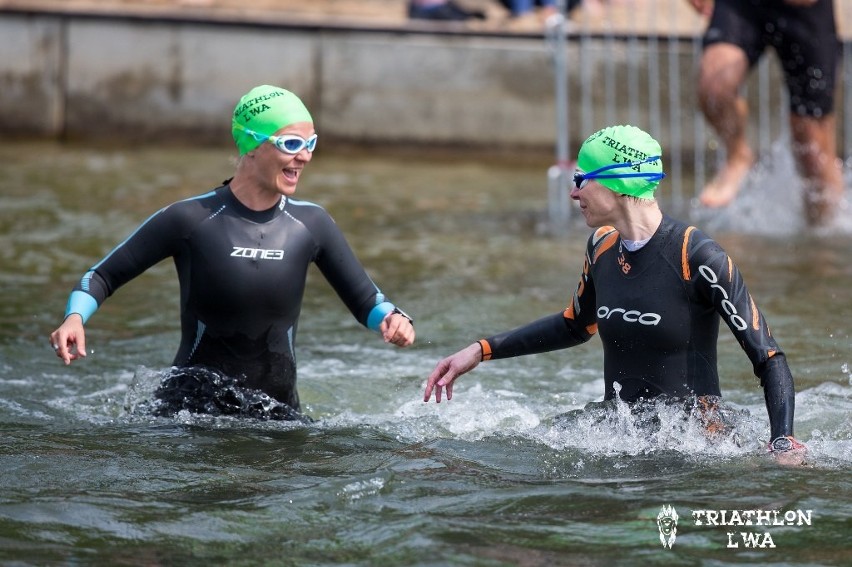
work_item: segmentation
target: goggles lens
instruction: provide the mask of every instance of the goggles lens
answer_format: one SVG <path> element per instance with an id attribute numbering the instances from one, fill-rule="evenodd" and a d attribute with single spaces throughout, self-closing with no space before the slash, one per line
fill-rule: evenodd
<path id="1" fill-rule="evenodd" d="M 288 135 L 278 136 L 269 136 L 268 139 L 272 143 L 281 151 L 288 154 L 296 154 L 305 149 L 312 153 L 316 147 L 318 136 L 315 134 L 306 139 L 296 135 Z"/>
<path id="2" fill-rule="evenodd" d="M 582 189 L 589 181 L 584 173 L 580 172 L 581 171 L 576 171 L 573 175 L 573 182 L 575 186 L 578 190 Z"/>

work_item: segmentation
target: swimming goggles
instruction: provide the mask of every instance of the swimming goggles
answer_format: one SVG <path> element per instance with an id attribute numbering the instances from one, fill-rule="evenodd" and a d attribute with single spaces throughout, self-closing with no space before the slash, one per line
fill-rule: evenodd
<path id="1" fill-rule="evenodd" d="M 312 153 L 316 148 L 318 136 L 315 134 L 306 139 L 294 134 L 286 134 L 279 136 L 270 136 L 248 129 L 244 128 L 245 132 L 259 142 L 270 141 L 277 149 L 283 153 L 293 155 L 297 154 L 305 149 Z"/>
<path id="2" fill-rule="evenodd" d="M 638 178 L 646 179 L 649 181 L 657 181 L 661 180 L 665 177 L 665 173 L 661 172 L 636 172 L 614 173 L 607 174 L 603 173 L 614 169 L 631 168 L 646 163 L 650 163 L 658 160 L 662 157 L 658 155 L 647 158 L 645 160 L 634 162 L 626 162 L 607 165 L 586 173 L 580 171 L 576 171 L 573 176 L 573 181 L 575 186 L 578 190 L 583 188 L 590 180 L 597 179 Z"/>

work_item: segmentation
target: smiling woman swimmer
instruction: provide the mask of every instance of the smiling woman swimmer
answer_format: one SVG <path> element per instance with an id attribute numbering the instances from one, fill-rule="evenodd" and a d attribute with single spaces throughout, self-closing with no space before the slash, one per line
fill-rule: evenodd
<path id="1" fill-rule="evenodd" d="M 749 294 L 738 267 L 717 243 L 699 230 L 663 214 L 653 194 L 664 175 L 660 144 L 637 127 L 621 125 L 604 128 L 587 138 L 580 148 L 571 196 L 578 204 L 588 226 L 596 229 L 588 240 L 583 270 L 573 298 L 565 310 L 506 332 L 478 341 L 439 362 L 427 381 L 423 401 L 429 401 L 434 390 L 436 402 L 440 402 L 443 390 L 451 400 L 455 380 L 485 360 L 513 357 L 573 347 L 587 341 L 599 330 L 604 352 L 605 401 L 619 397 L 630 404 L 651 398 L 694 399 L 696 408 L 715 407 L 721 394 L 717 366 L 717 343 L 720 319 L 726 323 L 749 358 L 764 390 L 770 425 L 769 449 L 780 463 L 801 464 L 807 449 L 793 437 L 794 383 L 784 354 L 771 335 L 764 317 Z"/>
<path id="2" fill-rule="evenodd" d="M 316 204 L 294 198 L 297 185 L 318 143 L 311 113 L 293 92 L 264 84 L 243 95 L 232 116 L 232 134 L 240 155 L 233 178 L 209 192 L 168 205 L 148 218 L 128 238 L 86 272 L 70 294 L 63 323 L 50 334 L 50 345 L 65 364 L 86 356 L 84 325 L 109 296 L 123 285 L 165 258 L 173 258 L 180 286 L 181 339 L 170 376 L 165 377 L 156 394 L 160 401 L 158 413 L 168 414 L 185 409 L 195 412 L 255 415 L 266 418 L 300 419 L 300 404 L 296 386 L 295 339 L 309 264 L 315 263 L 355 318 L 363 325 L 379 333 L 385 342 L 406 348 L 416 339 L 411 318 L 387 300 L 365 271 L 329 214 Z M 254 407 L 244 408 L 246 399 L 254 400 Z"/>

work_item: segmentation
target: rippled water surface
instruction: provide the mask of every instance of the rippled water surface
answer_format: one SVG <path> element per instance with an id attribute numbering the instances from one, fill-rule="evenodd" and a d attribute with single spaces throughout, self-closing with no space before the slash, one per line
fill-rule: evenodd
<path id="1" fill-rule="evenodd" d="M 479 338 L 563 308 L 576 284 L 588 229 L 578 223 L 559 236 L 541 230 L 546 216 L 545 162 L 437 160 L 409 155 L 317 153 L 299 188 L 300 196 L 328 207 L 380 288 L 417 319 L 418 344 L 407 351 L 388 347 L 354 321 L 316 270 L 312 271 L 298 339 L 301 399 L 316 423 L 307 425 L 185 415 L 172 419 L 150 417 L 142 408 L 174 354 L 178 339 L 177 286 L 171 264 L 163 263 L 121 289 L 88 323 L 89 358 L 66 368 L 52 355 L 45 337 L 59 322 L 70 287 L 83 272 L 160 206 L 214 187 L 233 171 L 228 149 L 117 148 L 19 144 L 0 146 L 0 275 L 4 297 L 0 306 L 0 563 L 12 565 L 85 564 L 112 565 L 698 565 L 849 565 L 852 504 L 852 386 L 851 382 L 852 256 L 848 232 L 817 235 L 800 232 L 797 209 L 777 206 L 796 195 L 768 172 L 741 201 L 748 210 L 698 219 L 733 255 L 789 358 L 797 383 L 796 433 L 810 448 L 809 465 L 792 469 L 776 465 L 763 453 L 769 430 L 763 399 L 747 359 L 725 330 L 720 340 L 721 388 L 735 418 L 735 433 L 712 443 L 674 408 L 658 407 L 654 428 L 634 419 L 624 407 L 561 416 L 603 397 L 599 340 L 568 351 L 487 363 L 458 382 L 452 402 L 422 403 L 424 380 L 439 359 Z M 696 526 L 693 510 L 810 510 L 810 525 Z M 656 523 L 662 505 L 672 505 L 679 515 L 676 543 L 664 550 Z M 758 534 L 764 547 L 747 547 L 741 533 Z"/>

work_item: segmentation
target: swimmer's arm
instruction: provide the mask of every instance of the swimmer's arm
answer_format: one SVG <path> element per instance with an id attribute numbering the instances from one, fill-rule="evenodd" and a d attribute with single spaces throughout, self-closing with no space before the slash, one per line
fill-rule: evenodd
<path id="1" fill-rule="evenodd" d="M 562 312 L 550 315 L 509 331 L 488 338 L 481 342 L 487 351 L 484 360 L 504 358 L 547 352 L 568 348 L 587 342 L 597 331 L 595 284 L 590 272 L 590 258 L 594 257 L 595 249 L 592 237 L 590 237 L 587 246 L 586 260 L 576 289 L 567 308 Z"/>
<path id="2" fill-rule="evenodd" d="M 587 342 L 592 336 L 594 331 L 566 317 L 564 312 L 547 316 L 512 330 L 487 338 L 485 342 L 490 350 L 484 359 L 496 359 L 535 354 L 568 348 Z"/>
<path id="3" fill-rule="evenodd" d="M 128 237 L 92 268 L 83 275 L 70 294 L 67 302 L 63 323 L 51 333 L 49 340 L 56 353 L 66 365 L 72 361 L 86 356 L 84 326 L 104 301 L 120 287 L 156 263 L 174 253 L 175 242 L 179 241 L 179 231 L 185 218 L 184 207 L 165 207 L 150 217 Z"/>
<path id="4" fill-rule="evenodd" d="M 793 435 L 793 421 L 795 405 L 795 391 L 792 375 L 783 352 L 772 357 L 759 367 L 758 374 L 761 385 L 764 389 L 764 397 L 769 418 L 771 439 Z"/>
<path id="5" fill-rule="evenodd" d="M 444 388 L 448 400 L 452 399 L 453 385 L 456 379 L 478 366 L 480 362 L 494 358 L 504 358 L 544 352 L 565 348 L 586 342 L 592 335 L 584 330 L 580 330 L 576 323 L 566 318 L 562 312 L 543 318 L 513 330 L 486 339 L 482 339 L 440 361 L 428 378 L 423 401 L 428 402 L 434 390 L 436 402 L 440 403 Z"/>
<path id="6" fill-rule="evenodd" d="M 318 246 L 315 262 L 322 273 L 355 318 L 366 327 L 381 334 L 384 341 L 402 347 L 411 345 L 416 340 L 412 319 L 386 298 L 369 276 L 340 230 L 325 210 L 320 207 L 313 207 L 300 212 L 300 220 L 308 227 Z"/>
<path id="7" fill-rule="evenodd" d="M 776 356 L 782 356 L 778 360 L 783 360 L 783 352 L 771 334 L 768 324 L 749 292 L 741 272 L 733 261 L 721 247 L 698 230 L 694 230 L 690 238 L 689 272 L 700 301 L 710 303 L 733 334 L 752 364 L 755 375 L 762 379 L 764 371 L 769 360 Z"/>
<path id="8" fill-rule="evenodd" d="M 803 465 L 808 448 L 793 436 L 793 423 L 795 404 L 795 393 L 793 378 L 783 353 L 778 353 L 763 364 L 759 370 L 759 376 L 763 387 L 767 410 L 770 422 L 770 434 L 769 451 L 779 464 L 788 465 Z"/>
<path id="9" fill-rule="evenodd" d="M 770 442 L 781 437 L 793 437 L 793 421 L 795 402 L 795 393 L 792 375 L 783 352 L 772 336 L 765 318 L 750 295 L 741 273 L 731 259 L 718 244 L 697 230 L 692 233 L 690 241 L 689 264 L 692 276 L 699 294 L 712 303 L 722 319 L 727 325 L 750 360 L 763 389 L 770 425 Z M 795 445 L 800 445 L 803 453 L 805 447 L 796 441 Z M 772 453 L 781 461 L 780 454 Z"/>

